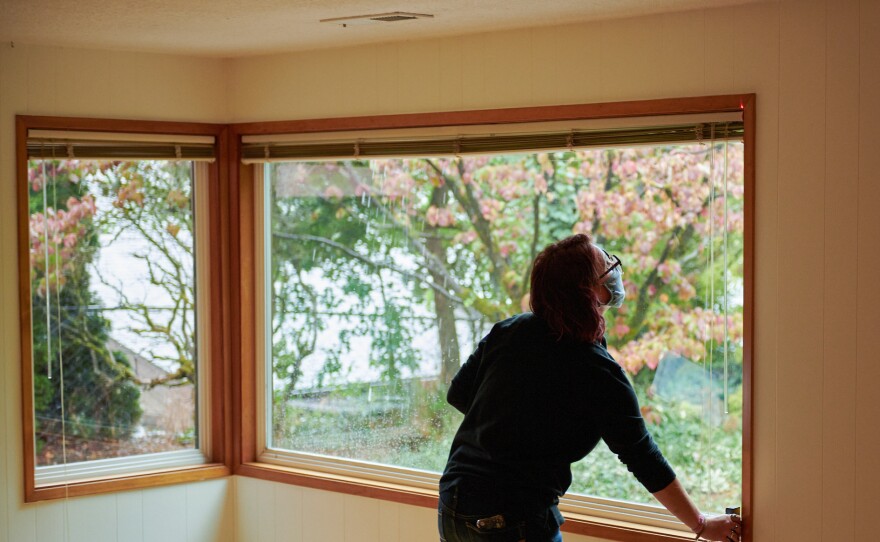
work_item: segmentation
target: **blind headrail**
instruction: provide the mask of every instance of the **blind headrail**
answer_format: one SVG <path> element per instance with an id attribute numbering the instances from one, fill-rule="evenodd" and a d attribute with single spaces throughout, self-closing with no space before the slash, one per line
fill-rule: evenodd
<path id="1" fill-rule="evenodd" d="M 589 130 L 576 130 L 532 133 L 515 133 L 484 135 L 374 139 L 365 138 L 295 143 L 245 142 L 242 147 L 242 160 L 246 163 L 276 161 L 346 159 L 418 156 L 432 156 L 547 151 L 594 147 L 618 147 L 650 144 L 681 143 L 743 138 L 744 128 L 742 120 L 704 123 L 646 127 Z"/>
<path id="2" fill-rule="evenodd" d="M 161 160 L 212 161 L 215 157 L 215 144 L 213 136 L 197 136 L 154 134 L 128 134 L 85 132 L 70 132 L 33 130 L 28 132 L 27 149 L 28 159 Z"/>

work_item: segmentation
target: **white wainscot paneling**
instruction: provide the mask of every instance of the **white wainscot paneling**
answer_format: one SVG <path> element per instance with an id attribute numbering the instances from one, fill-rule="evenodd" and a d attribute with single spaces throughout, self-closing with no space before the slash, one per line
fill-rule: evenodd
<path id="1" fill-rule="evenodd" d="M 186 542 L 187 524 L 187 492 L 186 485 L 171 486 L 147 490 L 143 491 L 143 542 Z"/>

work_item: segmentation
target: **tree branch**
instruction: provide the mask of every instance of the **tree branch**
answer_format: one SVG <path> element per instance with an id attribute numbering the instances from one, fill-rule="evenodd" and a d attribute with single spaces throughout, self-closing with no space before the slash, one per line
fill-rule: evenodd
<path id="1" fill-rule="evenodd" d="M 487 256 L 491 264 L 490 274 L 493 283 L 499 293 L 507 293 L 503 285 L 502 277 L 505 266 L 504 262 L 500 259 L 493 240 L 489 223 L 482 214 L 472 188 L 469 184 L 461 183 L 444 173 L 440 167 L 428 158 L 424 160 L 450 187 L 450 192 L 467 214 L 478 236 L 486 249 Z M 464 174 L 462 161 L 457 159 L 456 163 L 461 179 Z"/>
<path id="2" fill-rule="evenodd" d="M 604 192 L 609 192 L 613 183 L 613 161 L 614 159 L 612 150 L 608 150 L 606 153 L 608 161 L 606 172 L 605 181 Z M 605 237 L 599 233 L 601 224 L 599 219 L 598 212 L 594 216 L 593 222 L 591 228 L 591 232 L 594 232 L 594 242 L 600 245 L 604 245 L 606 241 Z"/>
<path id="3" fill-rule="evenodd" d="M 376 262 L 340 243 L 323 237 L 303 234 L 293 234 L 275 231 L 272 235 L 283 239 L 298 241 L 309 241 L 324 244 L 344 253 L 350 257 L 378 269 L 387 269 L 407 278 L 423 283 L 435 290 L 437 293 L 459 304 L 464 305 L 464 300 L 454 293 L 448 291 L 443 287 L 428 280 L 424 277 L 398 267 L 388 262 Z"/>
<path id="4" fill-rule="evenodd" d="M 467 290 L 460 286 L 457 281 L 449 272 L 445 263 L 440 261 L 428 248 L 423 240 L 413 234 L 414 229 L 400 223 L 395 215 L 378 199 L 369 196 L 370 205 L 379 210 L 384 218 L 391 222 L 392 226 L 405 234 L 410 244 L 423 260 L 422 264 L 429 272 L 442 276 L 444 286 L 448 287 L 462 299 L 467 297 Z M 345 171 L 351 181 L 356 182 L 356 174 L 352 172 L 350 163 L 346 163 Z M 363 223 L 371 227 L 378 227 L 374 224 L 370 224 L 361 217 L 360 213 L 354 212 L 351 208 L 347 208 L 351 215 L 357 217 Z M 470 307 L 459 301 L 464 309 L 472 316 L 474 315 Z"/>

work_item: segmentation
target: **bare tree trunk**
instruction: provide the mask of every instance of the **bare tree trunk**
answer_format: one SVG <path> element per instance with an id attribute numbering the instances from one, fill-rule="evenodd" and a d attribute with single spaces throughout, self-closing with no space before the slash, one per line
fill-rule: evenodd
<path id="1" fill-rule="evenodd" d="M 433 296 L 441 355 L 440 378 L 444 383 L 449 383 L 460 366 L 460 348 L 455 324 L 454 303 L 448 297 L 439 295 L 435 292 Z M 426 247 L 430 253 L 445 266 L 447 262 L 446 255 L 442 242 L 436 231 L 436 227 L 430 226 L 426 228 L 428 234 L 426 243 Z M 448 189 L 445 184 L 435 188 L 432 193 L 431 204 L 441 208 L 446 205 Z M 444 276 L 434 270 L 429 265 L 429 270 L 432 279 L 436 284 L 443 286 Z"/>

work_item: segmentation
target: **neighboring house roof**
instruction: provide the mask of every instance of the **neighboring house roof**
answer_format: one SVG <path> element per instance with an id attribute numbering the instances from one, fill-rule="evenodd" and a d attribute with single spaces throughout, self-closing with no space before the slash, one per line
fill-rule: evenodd
<path id="1" fill-rule="evenodd" d="M 141 397 L 140 402 L 143 413 L 140 424 L 148 431 L 162 431 L 173 434 L 182 433 L 194 427 L 195 407 L 195 387 L 191 384 L 179 386 L 168 386 L 160 385 L 150 389 L 141 388 Z M 133 370 L 138 379 L 142 381 L 149 381 L 168 375 L 168 372 L 155 364 L 150 360 L 122 344 L 116 340 L 111 338 L 106 343 L 109 350 L 119 352 L 125 355 L 130 362 Z"/>

